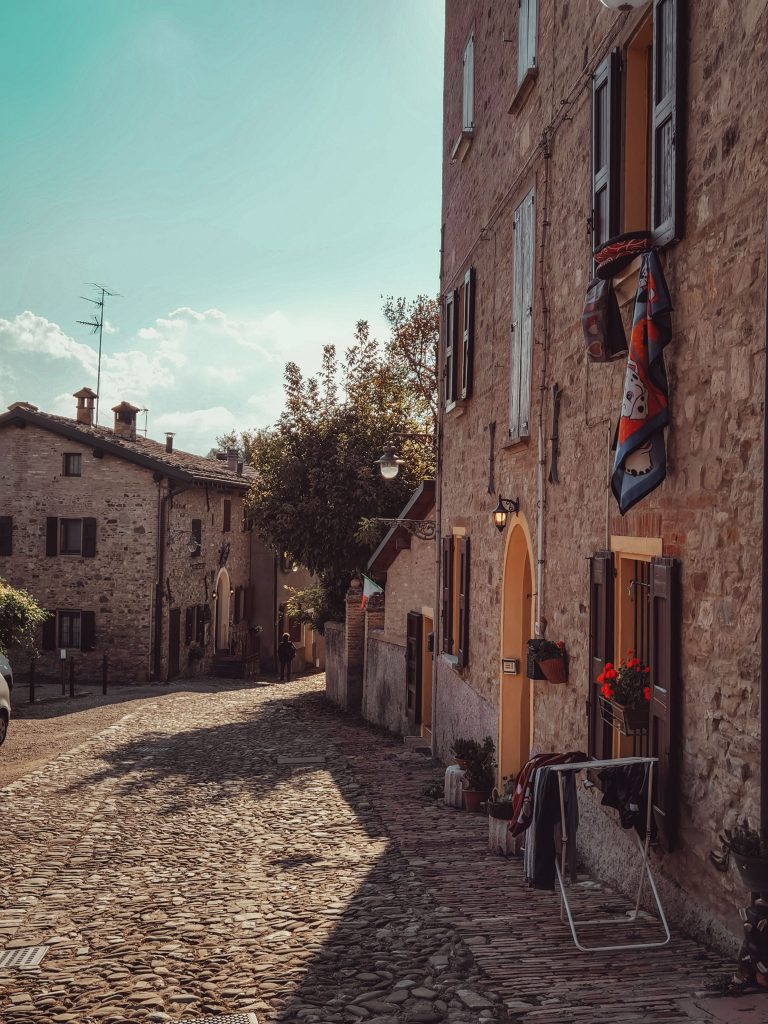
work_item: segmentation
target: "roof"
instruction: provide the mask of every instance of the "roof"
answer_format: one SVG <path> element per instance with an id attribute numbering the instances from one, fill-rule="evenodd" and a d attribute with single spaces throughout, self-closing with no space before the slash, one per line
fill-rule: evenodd
<path id="1" fill-rule="evenodd" d="M 245 466 L 242 476 L 227 468 L 227 463 L 175 449 L 169 453 L 164 443 L 138 435 L 133 440 L 123 436 L 106 427 L 85 425 L 69 418 L 41 412 L 31 406 L 16 403 L 0 417 L 0 428 L 13 424 L 19 426 L 33 425 L 87 446 L 133 463 L 181 482 L 218 484 L 246 491 L 255 478 L 254 472 Z"/>
<path id="2" fill-rule="evenodd" d="M 369 560 L 367 567 L 369 571 L 384 574 L 404 547 L 410 547 L 411 535 L 403 526 L 394 525 L 387 533 Z M 415 491 L 397 518 L 402 520 L 407 519 L 416 520 L 425 518 L 435 507 L 435 480 L 424 480 Z"/>

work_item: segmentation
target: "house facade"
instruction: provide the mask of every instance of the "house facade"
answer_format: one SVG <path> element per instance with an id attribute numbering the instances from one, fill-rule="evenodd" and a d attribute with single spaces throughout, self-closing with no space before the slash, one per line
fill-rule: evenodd
<path id="1" fill-rule="evenodd" d="M 708 858 L 720 830 L 743 816 L 760 821 L 761 581 L 768 165 L 765 161 L 768 27 L 763 3 L 653 1 L 619 13 L 594 0 L 485 5 L 473 0 L 447 0 L 444 103 L 440 469 L 436 499 L 441 563 L 436 641 L 434 750 L 445 758 L 455 736 L 496 736 L 501 775 L 517 772 L 532 751 L 580 750 L 602 759 L 638 751 L 659 758 L 655 810 L 661 838 L 654 856 L 675 921 L 724 942 L 739 931 L 737 909 L 746 897 L 734 873 L 718 873 Z M 669 399 L 665 479 L 622 515 L 611 491 L 618 420 L 641 414 L 641 387 L 628 376 L 627 354 L 602 361 L 588 356 L 581 319 L 588 288 L 596 276 L 594 254 L 609 238 L 647 231 L 671 298 L 671 336 L 664 352 Z M 597 676 L 631 649 L 650 668 L 651 696 L 648 729 L 630 741 L 604 720 Z M 590 866 L 619 886 L 631 847 L 594 795 L 584 793 L 579 841 Z M 527 641 L 538 636 L 565 643 L 569 675 L 565 686 L 527 677 Z M 618 269 L 612 281 L 622 325 L 629 338 L 643 257 Z M 501 497 L 520 506 L 500 532 L 490 515 Z M 654 469 L 648 447 L 632 470 L 637 480 Z"/>
<path id="2" fill-rule="evenodd" d="M 246 528 L 243 499 L 250 483 L 234 452 L 212 460 L 173 449 L 173 434 L 163 444 L 142 436 L 136 429 L 137 408 L 126 401 L 115 407 L 113 429 L 93 425 L 94 393 L 86 388 L 78 392 L 74 419 L 50 415 L 27 403 L 14 403 L 0 418 L 0 575 L 10 583 L 25 588 L 51 613 L 40 639 L 39 676 L 58 678 L 62 656 L 74 661 L 77 680 L 99 681 L 106 654 L 111 682 L 158 680 L 214 672 L 241 674 L 258 653 L 251 572 L 251 533 Z"/>

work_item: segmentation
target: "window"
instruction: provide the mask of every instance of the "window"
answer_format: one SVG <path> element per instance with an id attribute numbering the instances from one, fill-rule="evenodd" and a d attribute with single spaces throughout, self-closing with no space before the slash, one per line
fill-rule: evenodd
<path id="1" fill-rule="evenodd" d="M 622 231 L 651 230 L 655 246 L 663 246 L 682 237 L 683 222 L 684 144 L 684 86 L 685 80 L 683 0 L 653 0 L 653 8 L 623 48 L 612 51 L 597 68 L 593 77 L 592 120 L 592 232 L 594 249 Z"/>
<path id="2" fill-rule="evenodd" d="M 462 132 L 472 132 L 474 128 L 474 33 L 471 33 L 465 46 L 463 57 L 463 93 L 462 116 Z"/>
<path id="3" fill-rule="evenodd" d="M 12 554 L 13 526 L 13 516 L 0 516 L 0 556 L 4 555 L 8 556 Z"/>
<path id="4" fill-rule="evenodd" d="M 515 440 L 530 437 L 532 335 L 533 305 L 533 270 L 535 225 L 534 194 L 532 190 L 517 208 L 514 215 L 514 246 L 512 327 L 511 332 L 509 438 Z"/>
<path id="5" fill-rule="evenodd" d="M 456 657 L 458 667 L 463 668 L 468 664 L 469 630 L 469 564 L 470 542 L 468 537 L 451 535 L 442 539 L 442 616 L 443 652 Z"/>
<path id="6" fill-rule="evenodd" d="M 60 611 L 58 614 L 58 646 L 64 648 L 80 648 L 81 642 L 81 615 L 79 611 Z"/>
<path id="7" fill-rule="evenodd" d="M 81 453 L 64 453 L 63 458 L 63 472 L 65 476 L 73 476 L 77 477 L 81 476 Z"/>
<path id="8" fill-rule="evenodd" d="M 474 321 L 475 315 L 475 268 L 469 268 L 466 272 L 461 286 L 446 297 L 444 307 L 444 336 L 445 358 L 444 362 L 445 382 L 445 404 L 449 405 L 460 399 L 466 399 L 471 396 L 473 380 Z"/>
<path id="9" fill-rule="evenodd" d="M 302 625 L 301 621 L 293 617 L 289 617 L 288 622 L 288 632 L 292 642 L 300 644 L 302 641 Z"/>
<path id="10" fill-rule="evenodd" d="M 81 554 L 82 550 L 82 545 L 83 523 L 82 519 L 60 519 L 60 535 L 59 554 Z"/>
<path id="11" fill-rule="evenodd" d="M 527 75 L 535 74 L 536 70 L 537 1 L 538 0 L 518 0 L 518 85 L 522 84 Z"/>
<path id="12" fill-rule="evenodd" d="M 231 528 L 231 499 L 223 499 L 223 521 L 222 532 L 230 532 Z"/>

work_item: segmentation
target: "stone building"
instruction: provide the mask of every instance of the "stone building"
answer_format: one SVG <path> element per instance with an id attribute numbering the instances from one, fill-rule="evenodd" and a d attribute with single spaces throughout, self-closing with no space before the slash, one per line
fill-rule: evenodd
<path id="1" fill-rule="evenodd" d="M 736 909 L 746 898 L 735 874 L 717 872 L 707 857 L 721 828 L 744 816 L 760 820 L 760 649 L 767 183 L 768 23 L 763 0 L 701 4 L 656 0 L 618 13 L 595 0 L 507 4 L 447 0 L 444 96 L 441 388 L 441 461 L 437 497 L 441 560 L 434 730 L 436 752 L 445 757 L 455 736 L 497 736 L 501 773 L 516 772 L 533 748 L 616 756 L 628 747 L 602 719 L 596 675 L 630 648 L 652 665 L 651 731 L 642 738 L 643 749 L 658 757 L 656 814 L 662 839 L 654 855 L 674 921 L 725 941 L 739 929 Z M 672 301 L 672 338 L 665 351 L 670 400 L 666 480 L 623 517 L 608 487 L 628 359 L 589 361 L 580 322 L 596 249 L 614 235 L 650 230 Z M 592 867 L 619 885 L 630 847 L 593 795 L 583 794 L 580 842 Z M 565 644 L 570 660 L 565 686 L 527 678 L 525 645 L 538 634 Z M 638 275 L 636 261 L 613 280 L 624 326 L 629 330 Z M 519 511 L 499 533 L 490 515 L 499 498 L 519 499 Z"/>
<path id="2" fill-rule="evenodd" d="M 259 632 L 255 627 L 251 559 L 251 531 L 247 530 L 243 501 L 248 485 L 247 473 L 234 452 L 214 460 L 175 450 L 171 433 L 163 444 L 142 436 L 135 425 L 138 408 L 124 401 L 114 408 L 114 428 L 97 427 L 92 420 L 95 394 L 86 387 L 77 393 L 76 419 L 48 414 L 27 403 L 16 402 L 0 418 L 0 576 L 30 591 L 51 614 L 42 633 L 38 674 L 58 676 L 61 651 L 74 660 L 77 680 L 100 680 L 103 654 L 108 655 L 111 681 L 167 680 L 175 676 L 217 672 L 239 675 L 249 670 L 258 652 Z"/>

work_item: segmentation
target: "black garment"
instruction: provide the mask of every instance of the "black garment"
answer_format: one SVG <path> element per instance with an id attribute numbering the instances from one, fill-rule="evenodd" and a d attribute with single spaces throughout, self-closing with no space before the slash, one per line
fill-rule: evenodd
<path id="1" fill-rule="evenodd" d="M 528 861 L 529 881 L 535 889 L 554 890 L 556 874 L 555 864 L 561 850 L 561 813 L 558 778 L 559 772 L 554 772 L 546 765 L 537 771 L 533 820 L 528 834 L 533 840 L 533 857 Z M 568 839 L 567 858 L 567 869 L 572 881 L 576 881 L 576 836 L 579 818 L 575 776 L 575 772 L 568 772 L 563 780 L 564 786 L 565 821 Z M 584 759 L 582 754 L 564 756 L 560 761 Z"/>
<path id="2" fill-rule="evenodd" d="M 283 680 L 286 676 L 288 681 L 290 681 L 291 675 L 291 664 L 296 652 L 296 646 L 289 640 L 282 639 L 278 646 L 278 656 L 280 664 L 280 679 Z"/>
<path id="3" fill-rule="evenodd" d="M 598 776 L 602 785 L 603 794 L 602 805 L 618 809 L 622 827 L 626 829 L 635 828 L 640 838 L 644 840 L 647 815 L 648 764 L 633 764 L 604 768 Z M 651 819 L 651 830 L 654 837 L 656 831 L 655 820 L 652 814 Z"/>

